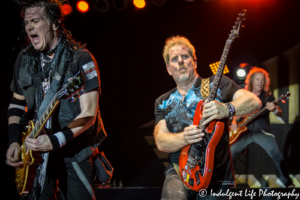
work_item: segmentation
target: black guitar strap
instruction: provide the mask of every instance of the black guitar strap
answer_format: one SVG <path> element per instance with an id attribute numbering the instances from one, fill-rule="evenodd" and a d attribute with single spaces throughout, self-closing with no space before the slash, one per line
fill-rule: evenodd
<path id="1" fill-rule="evenodd" d="M 69 52 L 65 47 L 63 42 L 58 47 L 54 55 L 53 61 L 52 61 L 50 69 L 50 75 L 51 81 L 50 87 L 47 92 L 43 99 L 43 90 L 40 84 L 36 92 L 36 100 L 37 118 L 36 116 L 37 122 L 41 117 L 50 103 L 53 98 L 62 85 L 65 76 L 65 72 L 68 67 L 69 66 L 67 62 L 69 59 Z M 37 193 L 38 191 L 42 192 L 43 190 L 46 175 L 49 153 L 50 152 L 46 152 L 41 154 L 44 161 L 37 169 L 35 180 L 34 179 L 33 199 L 37 198 Z M 52 127 L 52 117 L 50 117 L 47 122 L 45 126 L 45 131 L 46 129 L 47 134 L 51 133 Z"/>

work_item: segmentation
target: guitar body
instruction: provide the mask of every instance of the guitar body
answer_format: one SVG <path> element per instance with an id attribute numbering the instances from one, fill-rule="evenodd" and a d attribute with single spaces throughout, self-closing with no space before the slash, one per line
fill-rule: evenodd
<path id="1" fill-rule="evenodd" d="M 22 137 L 21 154 L 20 152 L 21 159 L 24 163 L 22 167 L 18 168 L 17 167 L 15 171 L 16 175 L 16 179 L 15 180 L 18 191 L 20 195 L 24 194 L 28 194 L 31 190 L 33 186 L 34 179 L 36 174 L 36 170 L 39 165 L 42 164 L 43 160 L 39 152 L 33 151 L 29 149 L 26 149 L 25 144 L 25 139 L 30 133 L 34 127 L 34 125 L 33 121 L 29 121 L 26 131 L 22 133 Z"/>
<path id="2" fill-rule="evenodd" d="M 241 121 L 241 122 L 237 124 L 237 130 L 235 131 L 231 130 L 230 126 L 229 129 L 229 144 L 230 146 L 237 142 L 239 138 L 240 138 L 242 134 L 248 131 L 247 125 L 259 116 L 268 109 L 265 107 L 256 113 L 252 115 L 247 117 Z M 290 96 L 290 92 L 287 92 L 287 93 L 283 95 L 283 94 L 277 99 L 272 102 L 272 103 L 277 104 L 278 102 L 282 102 L 285 103 L 285 101 L 284 100 L 288 98 Z"/>
<path id="3" fill-rule="evenodd" d="M 248 129 L 246 125 L 244 126 L 240 126 L 242 127 L 238 126 L 243 123 L 245 123 L 248 118 L 245 118 L 243 121 L 238 124 L 237 125 L 238 129 L 235 131 L 231 130 L 231 127 L 229 127 L 229 144 L 230 146 L 237 142 L 239 138 L 240 138 L 242 134 L 248 131 Z"/>
<path id="4" fill-rule="evenodd" d="M 200 140 L 201 146 L 201 152 L 203 160 L 199 162 L 192 168 L 187 167 L 187 163 L 189 158 L 189 153 L 191 145 L 184 147 L 181 152 L 179 159 L 179 166 L 180 176 L 185 185 L 189 188 L 195 191 L 199 191 L 201 189 L 206 189 L 210 183 L 213 172 L 214 165 L 214 161 L 215 149 L 222 136 L 224 129 L 224 123 L 217 121 L 213 121 L 204 130 L 205 134 L 210 134 L 211 137 L 207 144 L 201 141 Z M 204 102 L 202 99 L 198 104 L 194 116 L 193 125 L 198 125 L 202 117 L 203 104 Z"/>

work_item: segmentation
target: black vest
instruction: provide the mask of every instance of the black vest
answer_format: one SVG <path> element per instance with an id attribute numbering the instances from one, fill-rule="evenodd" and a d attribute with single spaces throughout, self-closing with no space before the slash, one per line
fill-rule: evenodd
<path id="1" fill-rule="evenodd" d="M 94 124 L 87 130 L 74 139 L 69 143 L 57 151 L 59 151 L 68 161 L 68 158 L 75 158 L 79 162 L 83 161 L 94 153 L 96 149 L 107 136 L 103 124 L 100 113 L 99 106 L 98 108 L 97 117 Z M 25 48 L 22 55 L 22 60 L 19 73 L 19 78 L 18 83 L 21 88 L 27 104 L 28 111 L 34 109 L 35 101 L 35 97 L 36 85 L 42 82 L 37 83 L 37 79 L 35 78 L 38 73 L 33 70 L 38 64 L 37 60 L 40 57 L 31 56 L 27 53 Z M 80 104 L 80 100 L 77 100 L 74 102 L 67 100 L 61 100 L 60 105 L 56 109 L 54 115 L 56 115 L 58 122 L 58 130 L 62 129 L 70 124 L 81 112 Z M 70 78 L 74 76 L 79 70 L 75 65 L 70 64 L 65 74 L 64 81 L 65 82 Z M 79 49 L 78 48 L 77 52 L 85 50 Z M 23 121 L 30 119 L 20 119 Z M 24 115 L 23 117 L 29 117 Z"/>

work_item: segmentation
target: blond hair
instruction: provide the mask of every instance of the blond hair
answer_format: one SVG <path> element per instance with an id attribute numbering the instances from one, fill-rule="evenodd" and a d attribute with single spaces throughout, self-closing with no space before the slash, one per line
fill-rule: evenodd
<path id="1" fill-rule="evenodd" d="M 255 67 L 253 67 L 249 72 L 246 78 L 245 83 L 245 89 L 249 91 L 251 91 L 253 88 L 253 83 L 254 75 L 257 73 L 262 73 L 264 76 L 264 85 L 263 90 L 266 92 L 270 91 L 269 90 L 270 81 L 269 74 L 267 71 L 261 68 Z"/>
<path id="2" fill-rule="evenodd" d="M 182 45 L 187 47 L 190 55 L 193 59 L 196 59 L 195 50 L 194 46 L 192 45 L 188 39 L 182 36 L 172 36 L 166 40 L 163 53 L 163 57 L 166 64 L 169 64 L 170 57 L 169 56 L 169 52 L 170 48 L 171 48 L 177 45 Z"/>

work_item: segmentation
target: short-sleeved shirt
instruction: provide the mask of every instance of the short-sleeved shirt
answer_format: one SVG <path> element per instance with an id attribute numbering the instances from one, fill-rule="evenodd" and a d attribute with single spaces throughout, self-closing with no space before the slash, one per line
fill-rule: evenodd
<path id="1" fill-rule="evenodd" d="M 93 59 L 91 53 L 84 49 L 78 49 L 75 54 L 76 60 L 72 65 L 71 67 L 74 71 L 79 70 L 84 74 L 85 81 L 84 84 L 84 90 L 86 93 L 94 89 L 99 88 L 99 84 L 97 70 Z M 23 95 L 22 89 L 20 87 L 18 83 L 19 77 L 19 72 L 21 65 L 22 57 L 22 53 L 20 53 L 15 63 L 13 77 L 13 79 L 10 87 L 12 92 L 17 93 L 15 94 Z M 50 59 L 46 57 L 48 56 L 44 56 L 45 59 L 49 60 Z M 41 66 L 40 61 L 38 58 L 39 66 Z M 49 64 L 44 67 L 49 67 Z M 39 73 L 41 73 L 41 70 L 39 70 Z"/>
<path id="2" fill-rule="evenodd" d="M 261 114 L 254 120 L 250 123 L 249 123 L 247 127 L 249 131 L 254 132 L 261 132 L 262 130 L 270 133 L 271 131 L 269 116 L 270 111 L 268 109 Z M 258 96 L 262 103 L 262 105 L 261 109 L 265 107 L 267 102 L 272 102 L 276 99 L 275 98 L 272 94 L 262 91 L 259 96 Z"/>
<path id="3" fill-rule="evenodd" d="M 188 92 L 184 98 L 180 95 L 179 91 L 175 88 L 163 95 L 156 99 L 155 106 L 155 110 L 156 124 L 158 124 L 160 120 L 166 120 L 168 130 L 172 133 L 179 133 L 184 131 L 184 128 L 189 126 L 193 124 L 193 119 L 196 108 L 199 101 L 203 99 L 201 93 L 201 82 L 202 78 L 198 77 L 195 83 L 192 87 Z M 225 129 L 223 134 L 216 148 L 215 153 L 214 167 L 213 174 L 211 182 L 212 186 L 214 184 L 234 185 L 234 175 L 230 153 L 229 147 L 228 124 L 228 118 L 222 120 L 225 124 Z M 229 102 L 233 100 L 233 96 L 236 91 L 240 89 L 234 82 L 225 76 L 222 77 L 215 99 L 220 102 Z M 171 163 L 178 164 L 178 161 L 181 150 L 170 154 Z M 210 83 L 210 89 L 212 86 L 214 76 L 209 77 Z"/>

